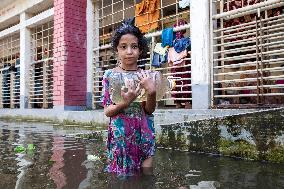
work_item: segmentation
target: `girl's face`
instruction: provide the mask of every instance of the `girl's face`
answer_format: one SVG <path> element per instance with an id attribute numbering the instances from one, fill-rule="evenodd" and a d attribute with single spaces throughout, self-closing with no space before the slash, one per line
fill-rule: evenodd
<path id="1" fill-rule="evenodd" d="M 137 65 L 137 61 L 140 55 L 140 51 L 138 45 L 138 38 L 135 36 L 131 34 L 124 34 L 120 39 L 117 48 L 118 57 L 122 64 L 127 65 Z"/>

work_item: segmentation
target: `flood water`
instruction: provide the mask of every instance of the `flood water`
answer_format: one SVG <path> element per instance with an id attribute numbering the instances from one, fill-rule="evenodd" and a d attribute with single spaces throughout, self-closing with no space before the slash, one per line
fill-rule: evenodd
<path id="1" fill-rule="evenodd" d="M 217 188 L 223 188 L 238 189 L 242 188 L 247 189 L 254 188 L 258 189 L 279 188 L 284 188 L 284 164 L 279 164 L 253 162 L 229 158 L 175 151 L 161 149 L 157 149 L 155 160 L 154 176 L 148 176 L 142 175 L 126 179 L 118 178 L 103 172 L 104 160 L 99 158 L 103 157 L 104 147 L 104 142 L 97 139 L 85 139 L 76 135 L 79 133 L 91 133 L 92 131 L 84 127 L 79 128 L 73 127 L 60 127 L 49 124 L 29 123 L 10 123 L 0 122 L 0 189 L 50 189 L 56 188 L 59 189 L 104 189 L 109 188 L 126 189 L 130 188 L 137 189 L 149 189 L 153 188 L 160 189 L 174 189 L 183 186 L 189 188 L 194 188 L 189 185 L 197 185 L 201 182 L 214 184 Z"/>

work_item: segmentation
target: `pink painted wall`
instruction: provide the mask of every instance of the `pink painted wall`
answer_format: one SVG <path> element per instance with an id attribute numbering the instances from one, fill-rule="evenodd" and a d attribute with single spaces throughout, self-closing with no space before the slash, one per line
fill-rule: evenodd
<path id="1" fill-rule="evenodd" d="M 62 105 L 67 106 L 86 106 L 86 76 L 87 72 L 86 68 L 87 62 L 86 63 L 87 54 L 86 50 L 87 42 L 86 44 L 87 35 L 86 28 L 87 30 L 86 19 L 86 8 L 87 4 L 86 0 L 54 0 L 54 67 L 53 71 L 54 77 L 54 106 L 58 106 Z"/>

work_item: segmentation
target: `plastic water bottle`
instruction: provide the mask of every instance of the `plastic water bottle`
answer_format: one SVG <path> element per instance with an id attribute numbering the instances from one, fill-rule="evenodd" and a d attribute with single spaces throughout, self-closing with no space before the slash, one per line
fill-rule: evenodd
<path id="1" fill-rule="evenodd" d="M 166 77 L 162 74 L 161 73 L 156 71 L 155 74 L 156 90 L 156 99 L 157 101 L 162 99 L 166 93 L 174 89 L 176 85 L 175 80 L 175 79 L 170 77 Z M 146 101 L 146 96 L 145 99 Z"/>
<path id="2" fill-rule="evenodd" d="M 126 78 L 133 81 L 136 88 L 139 84 L 140 80 L 138 76 L 137 72 L 127 72 L 123 73 L 119 72 L 114 72 L 112 76 L 109 81 L 110 81 L 110 97 L 113 103 L 118 103 L 122 101 L 121 91 L 122 89 L 125 93 L 128 90 L 125 85 L 125 78 Z M 157 101 L 162 99 L 165 94 L 175 88 L 175 80 L 172 78 L 163 76 L 160 72 L 156 71 L 150 71 L 150 77 L 154 78 L 156 87 L 156 99 Z M 146 101 L 147 99 L 147 95 L 145 90 L 141 88 L 139 96 L 133 101 L 138 102 Z"/>

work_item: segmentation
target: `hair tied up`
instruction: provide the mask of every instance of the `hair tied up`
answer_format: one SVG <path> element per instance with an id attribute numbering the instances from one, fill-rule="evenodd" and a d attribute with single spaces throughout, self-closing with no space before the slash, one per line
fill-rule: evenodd
<path id="1" fill-rule="evenodd" d="M 125 19 L 122 24 L 125 25 L 135 26 L 135 18 L 133 17 L 134 18 Z"/>
<path id="2" fill-rule="evenodd" d="M 121 25 L 117 27 L 112 38 L 112 42 L 111 43 L 114 50 L 115 51 L 117 52 L 117 48 L 120 39 L 123 35 L 130 34 L 134 35 L 138 40 L 138 46 L 140 51 L 140 55 L 139 59 L 145 58 L 147 57 L 148 47 L 147 39 L 145 37 L 141 32 L 138 27 L 135 26 L 134 22 L 134 18 L 130 18 L 123 21 Z"/>

